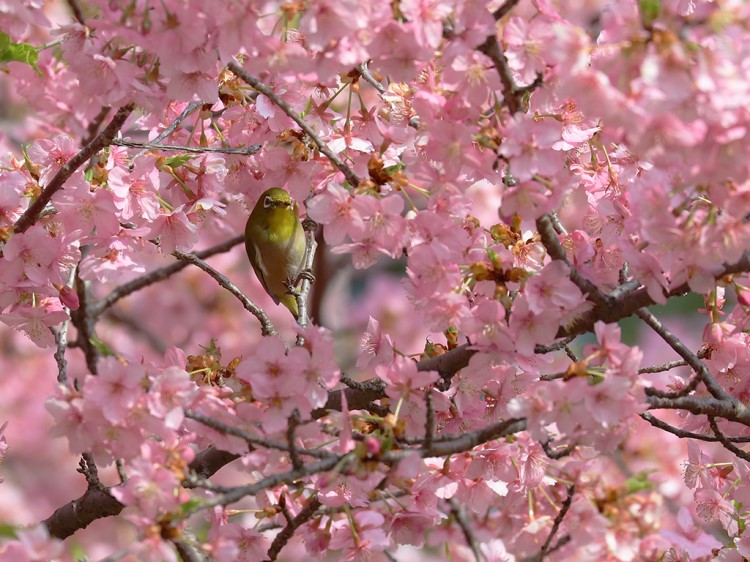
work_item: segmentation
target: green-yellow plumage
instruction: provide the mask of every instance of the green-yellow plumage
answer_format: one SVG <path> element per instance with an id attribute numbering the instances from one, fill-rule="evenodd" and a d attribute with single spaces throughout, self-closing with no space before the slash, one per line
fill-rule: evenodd
<path id="1" fill-rule="evenodd" d="M 296 319 L 298 316 L 297 300 L 289 291 L 289 284 L 297 281 L 303 266 L 306 244 L 304 231 L 296 213 L 296 205 L 285 190 L 278 188 L 270 188 L 261 195 L 248 220 L 245 230 L 245 243 L 248 256 L 255 272 L 267 293 L 272 297 L 277 304 L 280 302 L 290 310 Z"/>

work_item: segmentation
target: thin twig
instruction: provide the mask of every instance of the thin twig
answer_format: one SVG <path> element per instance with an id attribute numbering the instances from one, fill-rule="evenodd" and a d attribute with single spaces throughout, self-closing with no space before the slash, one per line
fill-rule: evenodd
<path id="1" fill-rule="evenodd" d="M 576 336 L 569 336 L 548 346 L 536 345 L 534 349 L 535 354 L 544 354 L 564 349 L 574 340 Z"/>
<path id="2" fill-rule="evenodd" d="M 64 184 L 76 170 L 86 162 L 101 149 L 111 144 L 113 138 L 123 125 L 134 108 L 134 104 L 129 104 L 120 108 L 107 126 L 89 143 L 75 155 L 58 171 L 31 206 L 27 209 L 14 225 L 14 231 L 18 233 L 23 232 L 35 223 L 56 192 L 63 188 Z"/>
<path id="3" fill-rule="evenodd" d="M 301 421 L 299 411 L 295 408 L 288 421 L 287 432 L 288 451 L 292 465 L 296 470 L 303 466 L 299 451 L 296 444 L 296 437 L 295 432 Z"/>
<path id="4" fill-rule="evenodd" d="M 113 145 L 137 148 L 142 148 L 146 150 L 160 150 L 175 151 L 198 154 L 209 153 L 235 154 L 242 155 L 251 155 L 260 151 L 262 145 L 258 144 L 245 147 L 234 148 L 226 147 L 196 147 L 176 145 L 170 145 L 151 142 L 149 143 L 142 143 L 121 139 L 114 139 L 112 142 Z"/>
<path id="5" fill-rule="evenodd" d="M 481 553 L 478 546 L 478 542 L 473 532 L 471 524 L 467 518 L 461 507 L 455 499 L 456 498 L 451 498 L 447 501 L 451 509 L 451 513 L 458 524 L 463 534 L 465 539 L 473 554 L 476 562 L 482 562 L 484 558 Z"/>
<path id="6" fill-rule="evenodd" d="M 387 91 L 385 87 L 378 81 L 374 77 L 367 67 L 367 63 L 363 63 L 358 65 L 356 69 L 357 71 L 363 79 L 374 87 L 378 92 L 382 94 Z"/>
<path id="7" fill-rule="evenodd" d="M 698 375 L 708 390 L 715 399 L 732 401 L 736 399 L 727 393 L 715 380 L 703 362 L 675 336 L 646 308 L 641 308 L 636 313 L 639 317 L 671 347 L 679 355 L 684 359 L 687 363 Z"/>
<path id="8" fill-rule="evenodd" d="M 178 261 L 170 265 L 145 274 L 135 279 L 116 288 L 104 298 L 98 301 L 92 305 L 92 316 L 96 317 L 100 315 L 107 309 L 123 298 L 145 287 L 165 279 L 186 268 L 191 263 L 184 261 Z M 240 235 L 205 250 L 193 253 L 202 260 L 217 254 L 227 252 L 240 243 L 244 242 L 244 235 Z"/>
<path id="9" fill-rule="evenodd" d="M 121 325 L 130 331 L 132 336 L 142 338 L 153 350 L 162 355 L 169 346 L 164 340 L 146 328 L 144 324 L 143 319 L 136 316 L 131 316 L 120 310 L 112 309 L 107 313 L 107 319 Z"/>
<path id="10" fill-rule="evenodd" d="M 159 143 L 171 135 L 177 128 L 181 122 L 197 109 L 203 107 L 203 102 L 198 102 L 194 101 L 189 103 L 183 110 L 179 116 L 157 136 L 150 142 L 155 143 Z M 139 157 L 146 153 L 149 149 L 143 149 L 137 154 L 135 158 Z"/>
<path id="11" fill-rule="evenodd" d="M 287 526 L 277 534 L 268 551 L 268 560 L 272 562 L 276 560 L 280 552 L 292 537 L 297 528 L 298 528 L 314 517 L 316 512 L 321 506 L 317 495 L 310 499 L 306 506 L 290 521 L 287 522 Z"/>
<path id="12" fill-rule="evenodd" d="M 71 321 L 69 316 L 58 328 L 54 333 L 56 345 L 56 349 L 54 356 L 58 369 L 57 381 L 62 385 L 67 385 L 67 362 L 65 358 L 65 354 L 68 346 L 68 332 Z M 66 286 L 70 286 L 74 284 L 77 270 L 77 266 L 74 266 L 70 272 Z M 69 308 L 64 306 L 63 309 L 66 313 L 70 314 Z"/>
<path id="13" fill-rule="evenodd" d="M 638 371 L 639 374 L 646 374 L 663 372 L 679 367 L 687 365 L 687 362 L 683 360 L 675 360 L 677 361 L 672 361 L 659 365 L 652 365 L 654 366 L 640 368 Z"/>
<path id="14" fill-rule="evenodd" d="M 657 418 L 649 412 L 643 413 L 639 416 L 653 426 L 672 434 L 680 438 L 686 438 L 709 442 L 717 442 L 719 441 L 718 437 L 711 437 L 707 435 L 700 434 L 683 430 L 670 425 L 663 421 Z M 750 443 L 750 437 L 725 437 L 728 441 L 736 443 Z"/>
<path id="15" fill-rule="evenodd" d="M 560 510 L 555 518 L 552 528 L 539 554 L 539 560 L 541 561 L 548 552 L 552 543 L 552 541 L 560 526 L 571 505 L 575 489 L 573 484 L 567 486 L 567 496 L 562 505 Z"/>
<path id="16" fill-rule="evenodd" d="M 428 448 L 432 447 L 434 436 L 435 418 L 435 414 L 432 401 L 431 389 L 429 387 L 425 394 L 426 417 L 425 422 L 425 428 L 424 447 Z"/>
<path id="17" fill-rule="evenodd" d="M 720 430 L 714 416 L 708 416 L 709 425 L 717 438 L 725 448 L 743 460 L 750 462 L 750 454 L 741 449 L 732 443 Z"/>
<path id="18" fill-rule="evenodd" d="M 651 409 L 685 410 L 695 415 L 709 415 L 723 418 L 730 421 L 734 421 L 750 427 L 750 409 L 737 399 L 726 400 L 722 400 L 707 396 L 706 397 L 688 396 L 667 399 L 654 396 L 647 396 L 646 399 Z"/>
<path id="19" fill-rule="evenodd" d="M 291 107 L 266 85 L 248 73 L 235 61 L 231 61 L 228 65 L 229 70 L 230 70 L 248 84 L 266 96 L 295 122 L 310 138 L 317 146 L 320 152 L 325 155 L 334 166 L 340 170 L 350 185 L 355 187 L 359 184 L 360 180 L 347 164 L 336 155 L 319 137 L 312 129 Z"/>
<path id="20" fill-rule="evenodd" d="M 313 220 L 306 219 L 303 224 L 304 232 L 305 230 L 306 245 L 302 268 L 302 272 L 311 272 L 317 247 L 316 237 L 317 225 Z M 303 275 L 301 280 L 299 292 L 296 296 L 299 316 L 297 322 L 301 329 L 305 328 L 309 321 L 307 307 L 308 294 L 311 288 L 311 283 L 310 279 L 307 275 Z M 297 342 L 298 345 L 302 345 L 304 341 L 300 335 Z"/>
<path id="21" fill-rule="evenodd" d="M 569 455 L 575 450 L 575 444 L 570 444 L 561 449 L 556 451 L 552 449 L 551 440 L 549 440 L 542 443 L 541 444 L 548 458 L 553 459 L 559 459 Z"/>
<path id="22" fill-rule="evenodd" d="M 430 448 L 388 451 L 380 459 L 384 464 L 393 464 L 411 456 L 416 452 L 423 458 L 434 457 L 443 457 L 468 451 L 481 444 L 526 430 L 526 419 L 510 419 L 498 424 L 494 424 L 476 431 L 459 434 L 452 441 L 436 443 Z M 329 471 L 335 467 L 342 473 L 346 473 L 349 464 L 356 461 L 352 454 L 336 456 L 305 465 L 300 469 L 272 475 L 262 479 L 251 485 L 236 487 L 225 493 L 207 499 L 199 505 L 185 507 L 186 511 L 191 513 L 204 508 L 234 503 L 247 496 L 253 496 L 264 490 L 283 484 L 290 484 L 306 476 Z"/>
<path id="23" fill-rule="evenodd" d="M 491 59 L 497 71 L 503 87 L 503 97 L 509 110 L 512 115 L 523 109 L 522 99 L 527 93 L 531 92 L 542 85 L 543 81 L 543 76 L 538 73 L 535 79 L 531 84 L 524 86 L 518 86 L 515 82 L 505 54 L 501 50 L 498 42 L 496 33 L 492 33 L 477 49 Z M 501 6 L 498 11 L 502 10 L 506 6 Z M 511 4 L 511 2 L 506 2 L 506 4 Z"/>
<path id="24" fill-rule="evenodd" d="M 213 278 L 224 288 L 236 297 L 243 304 L 244 308 L 256 317 L 261 324 L 261 333 L 265 336 L 271 335 L 277 333 L 271 321 L 263 310 L 256 305 L 225 276 L 210 266 L 204 261 L 194 254 L 177 250 L 172 254 L 180 260 L 188 262 L 203 270 Z"/>
<path id="25" fill-rule="evenodd" d="M 291 449 L 289 445 L 279 441 L 253 435 L 237 427 L 227 424 L 216 419 L 187 409 L 184 413 L 186 418 L 194 420 L 206 426 L 228 435 L 232 435 L 240 438 L 246 441 L 249 445 L 289 452 L 291 457 Z M 315 458 L 326 459 L 336 455 L 324 449 L 303 449 L 295 447 L 296 456 L 303 455 L 309 456 Z"/>
<path id="26" fill-rule="evenodd" d="M 67 0 L 67 2 L 72 11 L 75 18 L 80 24 L 85 26 L 85 19 L 81 8 L 77 0 Z"/>

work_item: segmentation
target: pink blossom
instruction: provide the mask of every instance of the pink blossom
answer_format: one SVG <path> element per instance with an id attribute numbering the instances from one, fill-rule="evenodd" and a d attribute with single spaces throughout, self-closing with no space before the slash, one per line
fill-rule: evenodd
<path id="1" fill-rule="evenodd" d="M 25 188 L 29 181 L 21 171 L 7 171 L 0 173 L 0 226 L 7 226 L 14 223 L 22 214 L 28 204 L 28 199 L 22 198 Z"/>
<path id="2" fill-rule="evenodd" d="M 548 309 L 538 314 L 532 311 L 528 302 L 525 298 L 519 297 L 516 302 L 509 326 L 518 351 L 525 354 L 532 354 L 535 345 L 548 345 L 554 340 L 559 324 L 558 314 L 554 313 Z"/>
<path id="3" fill-rule="evenodd" d="M 70 318 L 57 299 L 44 299 L 36 306 L 22 305 L 11 312 L 0 316 L 0 321 L 19 330 L 23 331 L 25 335 L 39 347 L 46 348 L 55 346 L 55 337 L 50 328 Z"/>
<path id="4" fill-rule="evenodd" d="M 581 314 L 589 307 L 585 305 L 585 298 L 581 291 L 570 279 L 570 270 L 564 262 L 557 260 L 553 260 L 544 267 L 541 272 L 527 281 L 524 292 L 528 300 L 530 310 L 538 315 L 551 306 L 564 313 L 575 314 Z"/>
<path id="5" fill-rule="evenodd" d="M 413 393 L 418 392 L 422 388 L 427 386 L 437 380 L 438 374 L 432 371 L 418 371 L 417 367 L 415 362 L 404 358 L 398 355 L 390 365 L 382 365 L 376 368 L 376 373 L 389 384 L 386 391 L 393 399 L 407 398 Z"/>
<path id="6" fill-rule="evenodd" d="M 166 254 L 175 250 L 190 251 L 198 239 L 197 228 L 187 217 L 183 211 L 183 205 L 170 212 L 162 213 L 152 224 L 150 228 L 149 236 L 153 238 L 159 238 L 159 246 L 162 252 Z"/>
<path id="7" fill-rule="evenodd" d="M 113 236 L 119 232 L 120 226 L 116 213 L 113 197 L 110 191 L 102 189 L 92 193 L 85 189 L 80 188 L 73 191 L 66 190 L 61 198 L 55 202 L 58 209 L 64 212 L 63 224 L 69 234 L 74 233 L 85 236 L 89 234 L 95 229 L 97 237 L 106 238 Z"/>
<path id="8" fill-rule="evenodd" d="M 113 357 L 105 357 L 98 363 L 98 374 L 87 375 L 84 386 L 84 394 L 90 402 L 99 406 L 104 417 L 112 423 L 119 423 L 123 421 L 144 393 L 144 385 L 145 373 L 143 367 L 136 363 L 123 364 Z"/>
<path id="9" fill-rule="evenodd" d="M 14 235 L 5 245 L 3 249 L 3 259 L 8 262 L 17 260 L 23 263 L 23 271 L 29 281 L 36 285 L 44 285 L 50 282 L 60 283 L 62 280 L 57 272 L 55 261 L 62 252 L 61 241 L 60 237 L 52 237 L 44 227 L 34 225 L 24 232 Z"/>
<path id="10" fill-rule="evenodd" d="M 371 316 L 368 321 L 367 331 L 364 334 L 360 345 L 361 353 L 357 360 L 357 367 L 361 369 L 367 369 L 380 364 L 388 364 L 394 360 L 393 343 L 390 337 L 386 334 L 382 334 L 380 330 L 380 323 Z"/>
<path id="11" fill-rule="evenodd" d="M 152 521 L 178 506 L 182 495 L 180 481 L 175 473 L 162 464 L 157 446 L 153 444 L 142 444 L 141 449 L 141 456 L 134 459 L 129 465 L 130 472 L 129 477 L 123 486 L 111 489 L 113 494 L 120 502 L 136 508 L 135 515 L 136 519 L 144 518 L 145 521 Z"/>
<path id="12" fill-rule="evenodd" d="M 346 189 L 336 184 L 328 183 L 322 192 L 317 194 L 307 202 L 307 210 L 311 219 L 324 225 L 324 235 L 327 243 L 334 245 L 340 244 L 347 234 L 364 230 L 364 221 L 353 205 L 354 199 Z"/>
<path id="13" fill-rule="evenodd" d="M 694 496 L 696 504 L 696 511 L 699 517 L 708 522 L 713 521 L 718 519 L 726 531 L 731 535 L 736 535 L 738 531 L 737 517 L 735 511 L 734 506 L 715 490 L 704 488 L 695 491 Z"/>
<path id="14" fill-rule="evenodd" d="M 442 37 L 442 20 L 450 15 L 453 8 L 453 2 L 446 0 L 403 0 L 400 6 L 402 12 L 414 25 L 415 36 L 417 43 L 434 49 L 437 47 Z"/>
<path id="15" fill-rule="evenodd" d="M 688 554 L 691 558 L 696 559 L 709 556 L 712 554 L 713 549 L 721 548 L 721 543 L 712 536 L 697 527 L 688 509 L 682 506 L 677 517 L 677 522 L 679 527 L 678 531 L 664 530 L 660 534 L 674 545 L 678 546 Z"/>
<path id="16" fill-rule="evenodd" d="M 43 139 L 35 142 L 29 147 L 28 152 L 29 158 L 41 167 L 40 182 L 41 186 L 47 186 L 49 182 L 60 170 L 77 152 L 73 139 L 69 136 L 65 134 L 60 134 L 52 140 Z"/>
<path id="17" fill-rule="evenodd" d="M 199 393 L 198 389 L 187 373 L 181 368 L 173 366 L 167 368 L 156 377 L 156 381 L 149 389 L 147 400 L 150 413 L 158 418 L 163 419 L 167 427 L 176 430 L 180 427 L 184 418 L 184 409 L 191 407 L 193 401 Z"/>

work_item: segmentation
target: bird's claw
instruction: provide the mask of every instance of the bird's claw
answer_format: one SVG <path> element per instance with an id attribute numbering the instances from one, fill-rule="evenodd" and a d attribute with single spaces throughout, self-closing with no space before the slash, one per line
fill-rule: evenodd
<path id="1" fill-rule="evenodd" d="M 305 279 L 311 283 L 315 283 L 316 279 L 314 275 L 310 269 L 304 269 L 298 274 L 297 278 L 297 282 L 298 284 L 301 280 Z"/>

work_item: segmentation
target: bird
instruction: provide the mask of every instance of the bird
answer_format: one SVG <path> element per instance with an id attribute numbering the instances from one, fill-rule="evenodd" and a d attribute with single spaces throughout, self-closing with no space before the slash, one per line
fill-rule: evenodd
<path id="1" fill-rule="evenodd" d="M 281 302 L 298 320 L 299 314 L 296 296 L 294 290 L 301 277 L 306 277 L 303 270 L 306 245 L 306 239 L 303 227 L 297 215 L 297 206 L 286 190 L 275 187 L 267 190 L 261 195 L 249 217 L 245 230 L 245 245 L 247 254 L 254 270 L 263 287 L 277 305 Z"/>

